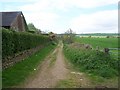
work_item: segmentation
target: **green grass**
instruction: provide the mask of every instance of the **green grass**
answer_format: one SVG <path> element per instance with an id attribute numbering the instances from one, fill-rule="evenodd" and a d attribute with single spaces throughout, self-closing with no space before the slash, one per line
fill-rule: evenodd
<path id="1" fill-rule="evenodd" d="M 112 56 L 108 54 L 108 55 L 100 51 L 98 53 L 94 50 L 85 50 L 87 49 L 82 50 L 76 49 L 73 47 L 69 47 L 68 45 L 64 45 L 64 53 L 67 59 L 73 64 L 74 64 L 74 66 L 78 67 L 80 70 L 81 71 L 94 74 L 95 75 L 96 75 L 106 78 L 110 78 L 116 76 L 118 76 L 118 59 L 113 58 Z"/>
<path id="2" fill-rule="evenodd" d="M 101 48 L 118 48 L 119 47 L 120 49 L 120 46 L 118 46 L 118 38 L 84 38 L 76 37 L 75 40 L 77 42 L 88 44 L 90 44 L 94 47 L 92 48 L 96 48 L 96 46 L 99 46 Z"/>
<path id="3" fill-rule="evenodd" d="M 56 45 L 55 45 L 49 44 L 51 45 L 46 46 L 36 53 L 31 56 L 27 58 L 23 61 L 20 62 L 9 68 L 2 71 L 2 84 L 3 88 L 8 87 L 10 87 L 18 85 L 23 82 L 24 82 L 27 77 L 34 71 L 34 67 L 35 69 L 40 63 L 41 62 L 43 61 L 46 56 L 46 54 L 47 56 L 49 52 L 54 49 Z"/>
<path id="4" fill-rule="evenodd" d="M 2 90 L 2 70 L 0 68 L 0 89 Z"/>
<path id="5" fill-rule="evenodd" d="M 71 79 L 68 79 L 64 80 L 60 80 L 56 86 L 56 88 L 71 88 L 75 87 L 76 83 Z"/>
<path id="6" fill-rule="evenodd" d="M 113 77 L 115 78 L 108 79 L 98 76 L 96 76 L 91 74 L 90 73 L 89 78 L 91 81 L 91 83 L 95 84 L 93 85 L 98 85 L 105 86 L 106 84 L 110 85 L 110 83 L 114 88 L 115 86 L 118 87 L 116 86 L 118 83 L 118 77 Z M 112 82 L 114 84 L 111 84 Z"/>

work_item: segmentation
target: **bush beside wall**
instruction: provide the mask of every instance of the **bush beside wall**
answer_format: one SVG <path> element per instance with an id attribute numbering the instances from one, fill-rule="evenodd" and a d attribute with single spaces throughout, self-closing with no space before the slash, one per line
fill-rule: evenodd
<path id="1" fill-rule="evenodd" d="M 15 54 L 15 53 L 22 52 L 22 51 L 36 47 L 40 45 L 44 45 L 50 42 L 49 38 L 48 36 L 33 34 L 25 32 L 14 32 L 10 30 L 4 29 L 3 27 L 2 32 L 2 57 L 3 59 L 9 56 L 11 56 Z"/>

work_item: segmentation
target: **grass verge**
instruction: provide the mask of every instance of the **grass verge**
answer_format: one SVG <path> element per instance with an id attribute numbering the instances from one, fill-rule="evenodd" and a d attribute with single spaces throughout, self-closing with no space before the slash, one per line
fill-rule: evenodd
<path id="1" fill-rule="evenodd" d="M 75 66 L 76 64 L 76 67 L 80 68 L 80 70 L 90 73 L 92 73 L 96 75 L 101 76 L 105 78 L 110 78 L 116 76 L 118 76 L 118 59 L 115 59 L 111 57 L 111 55 L 103 53 L 104 52 L 97 52 L 94 50 L 87 50 L 85 49 L 81 50 L 83 49 L 77 50 L 79 49 L 74 49 L 74 46 L 73 48 L 66 45 L 65 47 L 64 45 L 64 53 L 66 57 L 67 58 L 71 61 L 70 62 L 74 64 Z"/>
<path id="2" fill-rule="evenodd" d="M 73 66 L 76 70 L 81 72 L 85 72 L 89 79 L 92 81 L 93 85 L 100 85 L 104 86 L 104 85 L 108 87 L 117 87 L 118 83 L 118 79 L 117 81 L 118 75 L 118 59 L 113 58 L 111 55 L 107 55 L 101 52 L 96 53 L 96 51 L 92 50 L 80 50 L 73 48 L 69 47 L 69 45 L 64 45 L 64 52 L 65 56 L 68 60 Z"/>
<path id="3" fill-rule="evenodd" d="M 34 67 L 35 69 L 44 59 L 48 54 L 50 51 L 54 49 L 56 45 L 49 44 L 51 45 L 46 46 L 31 56 L 27 58 L 23 61 L 20 62 L 9 68 L 2 71 L 2 87 L 5 88 L 15 86 L 20 84 L 20 83 L 25 81 L 26 77 L 27 77 L 34 71 Z"/>
<path id="4" fill-rule="evenodd" d="M 109 79 L 101 77 L 102 76 L 98 76 L 91 74 L 87 74 L 90 76 L 88 76 L 91 81 L 91 83 L 95 86 L 105 86 L 109 88 L 118 88 L 118 77 L 109 78 Z"/>

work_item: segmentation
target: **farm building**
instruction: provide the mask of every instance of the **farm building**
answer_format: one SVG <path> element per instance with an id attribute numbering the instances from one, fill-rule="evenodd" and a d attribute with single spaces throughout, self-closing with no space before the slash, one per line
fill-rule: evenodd
<path id="1" fill-rule="evenodd" d="M 7 29 L 11 29 L 19 32 L 23 32 L 27 30 L 28 30 L 27 24 L 23 14 L 21 11 L 16 11 L 18 12 L 0 12 L 0 15 L 2 15 L 2 21 L 1 19 L 2 23 L 2 26 L 0 27 L 3 27 Z"/>

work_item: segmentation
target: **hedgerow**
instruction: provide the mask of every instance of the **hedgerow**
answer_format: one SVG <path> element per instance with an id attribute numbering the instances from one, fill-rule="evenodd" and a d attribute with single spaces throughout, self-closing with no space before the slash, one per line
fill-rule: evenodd
<path id="1" fill-rule="evenodd" d="M 77 67 L 81 70 L 90 73 L 101 76 L 107 78 L 114 77 L 112 76 L 117 76 L 118 74 L 118 59 L 116 59 L 112 58 L 110 54 L 106 54 L 100 51 L 96 52 L 96 50 L 79 49 L 72 48 L 67 45 L 64 45 L 64 53 L 66 58 Z"/>
<path id="2" fill-rule="evenodd" d="M 48 36 L 33 34 L 25 32 L 14 32 L 10 30 L 4 29 L 3 27 L 2 32 L 2 57 L 3 59 L 9 56 L 11 56 L 15 54 L 16 53 L 21 52 L 25 50 L 33 48 L 39 45 L 43 45 L 50 42 L 49 38 Z"/>

